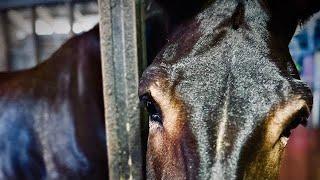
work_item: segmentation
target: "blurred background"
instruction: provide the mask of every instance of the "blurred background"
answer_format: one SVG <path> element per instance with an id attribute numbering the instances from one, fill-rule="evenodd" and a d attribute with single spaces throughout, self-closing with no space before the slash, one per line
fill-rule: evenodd
<path id="1" fill-rule="evenodd" d="M 0 71 L 10 70 L 11 71 L 20 70 L 32 67 L 49 57 L 55 50 L 59 48 L 62 43 L 72 36 L 88 30 L 98 23 L 98 6 L 96 1 L 84 0 L 77 0 L 73 1 L 65 0 L 1 0 L 0 5 L 1 14 L 0 21 Z"/>
<path id="2" fill-rule="evenodd" d="M 309 119 L 308 124 L 308 128 L 300 127 L 296 128 L 290 139 L 286 149 L 281 171 L 281 179 L 289 180 L 312 179 L 320 179 L 320 133 L 319 129 L 320 125 L 320 51 L 320 13 L 317 13 L 314 17 L 309 20 L 303 27 L 299 27 L 289 46 L 290 52 L 300 73 L 301 78 L 311 87 L 314 96 L 313 103 L 312 115 Z"/>
<path id="3" fill-rule="evenodd" d="M 75 35 L 88 30 L 98 23 L 99 16 L 97 2 L 93 0 L 2 0 L 0 3 L 0 71 L 14 71 L 31 68 L 44 61 L 64 42 L 69 38 Z M 287 180 L 320 179 L 320 131 L 318 130 L 320 125 L 320 18 L 320 13 L 318 13 L 303 26 L 298 28 L 296 34 L 289 46 L 290 51 L 303 80 L 307 82 L 313 91 L 314 97 L 314 103 L 312 116 L 309 120 L 308 128 L 298 127 L 292 135 L 287 146 L 281 170 L 281 180 Z M 151 49 L 159 49 L 163 42 L 154 42 L 152 34 L 155 29 L 161 34 L 161 28 L 156 27 L 159 23 L 155 25 L 155 21 L 150 18 L 161 20 L 161 11 L 154 5 L 146 1 L 145 10 L 146 14 L 145 19 L 145 33 L 147 45 L 147 54 L 149 61 L 155 56 L 155 52 Z"/>

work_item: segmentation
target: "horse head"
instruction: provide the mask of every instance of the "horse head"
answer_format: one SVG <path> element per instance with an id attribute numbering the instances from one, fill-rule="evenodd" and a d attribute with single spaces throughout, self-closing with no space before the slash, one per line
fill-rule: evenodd
<path id="1" fill-rule="evenodd" d="M 312 93 L 305 83 L 301 81 L 288 50 L 288 44 L 294 33 L 297 26 L 320 8 L 320 2 L 315 0 L 286 0 L 282 1 L 272 0 L 230 0 L 190 1 L 173 0 L 159 2 L 173 14 L 177 14 L 175 21 L 178 26 L 170 36 L 168 42 L 158 54 L 153 62 L 145 71 L 140 81 L 139 94 L 149 113 L 149 131 L 147 157 L 147 177 L 153 179 L 254 179 L 258 177 L 262 179 L 274 179 L 278 177 L 281 158 L 291 130 L 300 124 L 305 124 L 312 105 Z M 183 2 L 188 4 L 188 11 L 183 10 Z"/>

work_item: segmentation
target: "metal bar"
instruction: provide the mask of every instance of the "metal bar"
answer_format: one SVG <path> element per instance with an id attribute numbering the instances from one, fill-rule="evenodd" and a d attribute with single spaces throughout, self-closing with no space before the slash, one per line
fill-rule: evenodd
<path id="1" fill-rule="evenodd" d="M 74 3 L 72 2 L 68 2 L 67 4 L 68 10 L 68 14 L 70 26 L 71 30 L 70 28 L 70 36 L 73 36 L 74 34 L 73 29 L 73 25 L 75 20 L 74 15 Z"/>
<path id="2" fill-rule="evenodd" d="M 10 70 L 9 53 L 10 42 L 9 41 L 9 32 L 8 28 L 9 24 L 7 13 L 7 11 L 1 11 L 0 14 L 1 18 L 0 16 L 0 71 L 8 71 Z"/>
<path id="3" fill-rule="evenodd" d="M 104 95 L 107 142 L 109 173 L 109 179 L 142 179 L 142 160 L 140 132 L 139 105 L 137 92 L 138 92 L 138 55 L 136 28 L 136 23 L 135 0 L 99 0 L 100 20 L 102 66 Z"/>
<path id="4" fill-rule="evenodd" d="M 63 4 L 70 1 L 74 3 L 78 3 L 87 2 L 98 1 L 96 0 L 1 0 L 0 3 L 0 10 L 3 10 L 15 8 L 26 8 L 34 6 L 42 5 L 49 6 L 47 5 L 52 5 Z"/>
<path id="5" fill-rule="evenodd" d="M 146 36 L 145 27 L 145 21 L 146 17 L 145 13 L 146 5 L 148 2 L 148 0 L 137 0 L 136 3 L 136 11 L 137 29 L 137 33 L 138 53 L 138 61 L 139 77 L 141 76 L 143 72 L 146 68 L 148 64 L 147 59 L 147 52 L 146 41 L 145 34 Z M 141 111 L 140 115 L 141 129 L 141 138 L 142 154 L 146 154 L 147 148 L 147 143 L 149 126 L 149 122 L 148 115 L 145 111 Z M 146 172 L 146 157 L 142 155 L 142 172 Z M 146 179 L 145 175 L 147 174 L 143 173 L 143 179 Z"/>
<path id="6" fill-rule="evenodd" d="M 137 32 L 138 50 L 138 59 L 139 67 L 138 65 L 139 71 L 139 76 L 141 76 L 143 72 L 146 68 L 148 64 L 147 60 L 147 56 L 146 51 L 147 53 L 145 34 L 145 9 L 147 0 L 140 0 L 136 1 L 136 10 L 137 28 Z"/>
<path id="7" fill-rule="evenodd" d="M 31 9 L 31 13 L 32 19 L 31 17 L 32 29 L 32 33 L 34 48 L 34 57 L 35 55 L 36 64 L 40 64 L 41 60 L 40 57 L 40 53 L 39 38 L 37 34 L 36 33 L 36 22 L 37 18 L 36 7 L 32 7 Z"/>

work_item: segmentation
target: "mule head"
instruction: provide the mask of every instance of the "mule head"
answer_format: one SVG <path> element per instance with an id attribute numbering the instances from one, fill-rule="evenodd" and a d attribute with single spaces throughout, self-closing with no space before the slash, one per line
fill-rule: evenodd
<path id="1" fill-rule="evenodd" d="M 245 1 L 235 0 L 218 0 L 203 4 L 207 6 L 194 17 L 185 22 L 172 34 L 167 44 L 157 56 L 153 63 L 144 73 L 140 82 L 139 93 L 150 115 L 147 160 L 147 176 L 152 179 L 257 179 L 276 178 L 278 174 L 282 152 L 287 142 L 291 130 L 300 124 L 305 124 L 312 105 L 312 95 L 310 89 L 300 79 L 288 50 L 288 44 L 299 22 L 313 13 L 316 7 L 320 7 L 319 3 L 303 1 L 304 9 L 300 10 L 299 0 L 286 2 L 254 0 Z M 280 17 L 280 11 L 290 9 L 291 15 Z"/>

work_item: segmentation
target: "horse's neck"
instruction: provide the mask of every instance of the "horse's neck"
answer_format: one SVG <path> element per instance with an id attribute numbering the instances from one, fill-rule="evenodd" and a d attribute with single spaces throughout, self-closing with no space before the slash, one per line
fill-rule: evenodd
<path id="1" fill-rule="evenodd" d="M 68 87 L 76 84 L 69 81 L 73 80 L 77 80 L 81 83 L 79 79 L 85 79 L 90 81 L 89 78 L 93 78 L 99 76 L 100 72 L 100 48 L 99 35 L 94 32 L 96 28 L 81 35 L 75 37 L 69 40 L 56 51 L 47 61 L 36 68 L 36 76 L 42 74 L 50 81 L 64 84 Z M 59 86 L 59 88 L 63 88 L 65 86 Z M 91 81 L 96 81 L 93 79 L 91 79 Z"/>

